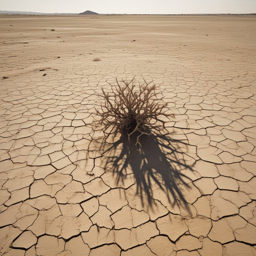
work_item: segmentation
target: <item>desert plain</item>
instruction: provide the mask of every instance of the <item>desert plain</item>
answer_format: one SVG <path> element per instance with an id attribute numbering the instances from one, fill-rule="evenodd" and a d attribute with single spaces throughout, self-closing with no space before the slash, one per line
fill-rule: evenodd
<path id="1" fill-rule="evenodd" d="M 256 15 L 171 16 L 133 15 L 59 16 L 0 15 L 1 40 L 0 77 L 0 232 L 0 255 L 31 256 L 37 255 L 144 256 L 251 256 L 256 255 Z M 167 121 L 168 136 L 143 138 L 141 151 L 122 142 L 106 153 L 99 150 L 94 142 L 95 138 L 100 139 L 101 131 L 93 130 L 94 110 L 100 103 L 95 93 L 119 80 L 129 80 L 133 78 L 139 82 L 144 80 L 154 83 L 158 89 L 163 91 L 164 99 L 175 118 Z"/>

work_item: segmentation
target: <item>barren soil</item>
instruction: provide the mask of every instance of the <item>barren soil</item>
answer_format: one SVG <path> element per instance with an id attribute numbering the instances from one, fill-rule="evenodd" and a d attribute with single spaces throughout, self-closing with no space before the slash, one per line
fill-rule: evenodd
<path id="1" fill-rule="evenodd" d="M 256 256 L 256 16 L 243 15 L 213 16 L 110 16 L 46 16 L 0 15 L 0 54 L 0 227 L 1 255 L 33 255 L 148 256 L 152 255 L 193 256 Z M 109 152 L 100 151 L 97 143 L 101 140 L 102 131 L 95 131 L 91 124 L 94 119 L 94 107 L 99 107 L 99 100 L 94 93 L 102 87 L 106 88 L 117 79 L 151 80 L 163 93 L 171 113 L 175 113 L 175 119 L 168 121 L 166 135 L 145 136 L 142 141 L 142 150 L 138 151 L 133 143 L 118 137 Z"/>

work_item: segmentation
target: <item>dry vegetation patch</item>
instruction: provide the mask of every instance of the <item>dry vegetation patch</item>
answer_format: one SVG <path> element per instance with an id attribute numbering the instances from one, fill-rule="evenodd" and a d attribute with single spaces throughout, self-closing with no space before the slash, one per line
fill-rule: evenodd
<path id="1" fill-rule="evenodd" d="M 137 143 L 139 143 L 139 137 L 143 134 L 149 135 L 154 130 L 164 129 L 166 121 L 175 116 L 169 113 L 169 109 L 167 108 L 167 104 L 163 100 L 163 93 L 152 82 L 148 82 L 144 79 L 143 83 L 136 82 L 135 79 L 128 81 L 123 80 L 119 82 L 116 78 L 116 84 L 109 84 L 110 86 L 108 90 L 102 88 L 101 93 L 97 93 L 97 94 L 101 100 L 100 108 L 95 108 L 96 113 L 99 118 L 97 125 L 103 127 L 104 131 L 108 131 L 115 134 L 119 133 L 123 135 L 128 135 L 128 139 L 134 132 L 138 132 Z"/>

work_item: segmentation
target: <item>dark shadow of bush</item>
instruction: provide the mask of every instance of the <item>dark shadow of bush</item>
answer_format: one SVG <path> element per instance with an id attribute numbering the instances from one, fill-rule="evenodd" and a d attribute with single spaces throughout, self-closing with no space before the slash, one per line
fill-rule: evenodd
<path id="1" fill-rule="evenodd" d="M 189 191 L 190 187 L 191 178 L 184 174 L 185 170 L 193 171 L 193 164 L 186 163 L 185 157 L 188 144 L 184 141 L 173 139 L 171 134 L 166 130 L 160 129 L 152 131 L 146 131 L 147 134 L 141 135 L 140 132 L 136 132 L 129 137 L 124 133 L 118 138 L 112 134 L 106 134 L 105 138 L 92 139 L 91 142 L 95 151 L 102 155 L 102 166 L 106 172 L 112 172 L 117 187 L 123 184 L 128 177 L 133 176 L 136 184 L 136 192 L 141 198 L 142 205 L 146 204 L 152 207 L 154 203 L 154 189 L 161 189 L 165 194 L 169 203 L 173 206 L 183 207 L 191 214 L 188 204 L 179 185 L 185 186 Z M 140 136 L 140 144 L 137 143 L 137 136 Z"/>

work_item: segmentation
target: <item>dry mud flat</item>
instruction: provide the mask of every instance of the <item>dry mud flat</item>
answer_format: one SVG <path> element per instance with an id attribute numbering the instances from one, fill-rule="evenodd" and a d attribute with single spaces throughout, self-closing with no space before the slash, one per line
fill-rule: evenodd
<path id="1" fill-rule="evenodd" d="M 0 18 L 1 39 L 0 132 L 0 227 L 1 255 L 91 255 L 118 255 L 125 256 L 132 255 L 221 256 L 256 256 L 256 50 L 256 16 L 73 16 L 66 17 L 48 16 L 1 16 Z M 171 112 L 177 116 L 168 123 L 169 137 L 145 139 L 143 146 L 144 154 L 134 152 L 121 155 L 125 143 L 119 143 L 115 151 L 103 155 L 95 148 L 86 156 L 88 145 L 98 134 L 91 130 L 92 114 L 98 101 L 92 91 L 114 82 L 115 78 L 130 80 L 134 75 L 139 82 L 143 77 L 148 81 L 152 80 L 162 90 Z M 128 158 L 129 165 L 120 171 L 124 157 Z M 111 156 L 122 156 L 119 161 L 111 165 Z M 146 158 L 148 164 L 146 169 L 141 165 Z"/>

